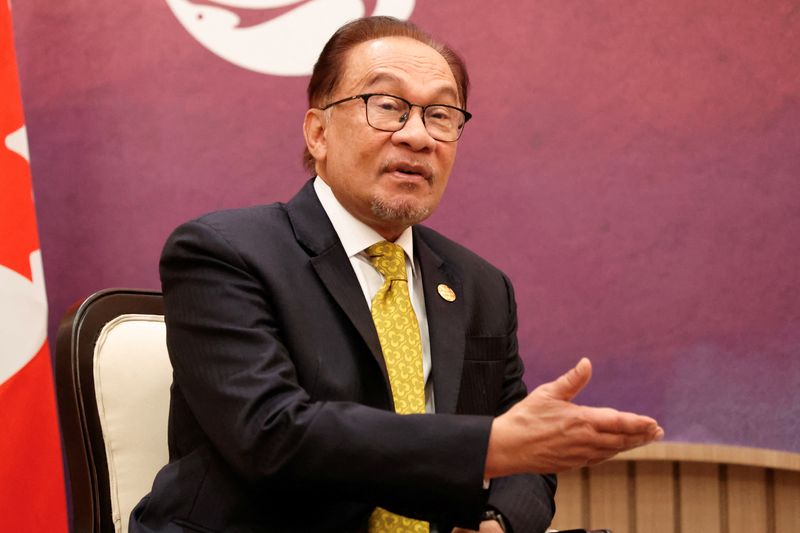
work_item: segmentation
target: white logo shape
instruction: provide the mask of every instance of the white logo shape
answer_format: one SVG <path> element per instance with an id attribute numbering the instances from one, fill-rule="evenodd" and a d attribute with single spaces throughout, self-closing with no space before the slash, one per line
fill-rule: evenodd
<path id="1" fill-rule="evenodd" d="M 189 33 L 211 52 L 240 67 L 260 73 L 284 76 L 296 76 L 309 75 L 318 56 L 330 36 L 344 23 L 365 15 L 364 0 L 194 0 L 165 0 L 179 21 Z M 376 0 L 373 15 L 385 15 L 407 20 L 412 13 L 415 0 Z M 256 14 L 260 11 L 279 10 L 278 16 L 254 25 L 244 25 L 240 14 Z"/>
<path id="2" fill-rule="evenodd" d="M 47 303 L 40 250 L 37 250 L 30 254 L 30 263 L 33 281 L 0 264 L 0 338 L 2 342 L 0 349 L 0 383 L 4 382 L 28 363 L 39 351 L 46 338 L 47 324 Z"/>
<path id="3" fill-rule="evenodd" d="M 0 383 L 4 382 L 28 363 L 39 351 L 46 339 L 47 327 L 47 302 L 40 249 L 30 253 L 29 260 L 33 281 L 20 274 L 0 264 L 0 341 Z M 7 148 L 29 161 L 27 138 L 25 126 L 6 136 L 4 143 Z"/>
<path id="4" fill-rule="evenodd" d="M 30 161 L 26 129 L 24 125 L 22 127 L 8 135 L 5 140 L 5 144 L 8 149 L 16 153 L 22 157 L 28 162 Z"/>

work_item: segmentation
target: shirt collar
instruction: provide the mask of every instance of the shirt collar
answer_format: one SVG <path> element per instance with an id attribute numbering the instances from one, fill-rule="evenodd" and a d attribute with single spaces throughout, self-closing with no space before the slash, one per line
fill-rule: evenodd
<path id="1" fill-rule="evenodd" d="M 373 244 L 385 240 L 379 233 L 355 217 L 341 205 L 330 187 L 321 177 L 317 176 L 314 181 L 314 189 L 342 244 L 349 259 L 357 255 Z M 394 243 L 402 247 L 412 266 L 412 273 L 414 268 L 413 253 L 413 240 L 412 227 L 407 227 Z"/>

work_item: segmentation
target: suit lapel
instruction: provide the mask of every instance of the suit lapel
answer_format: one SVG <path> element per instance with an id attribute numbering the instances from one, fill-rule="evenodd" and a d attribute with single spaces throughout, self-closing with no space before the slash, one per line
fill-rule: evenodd
<path id="1" fill-rule="evenodd" d="M 363 294 L 351 265 L 341 245 L 337 245 L 323 252 L 319 255 L 311 258 L 311 262 L 322 282 L 338 304 L 356 328 L 380 367 L 385 379 L 388 388 L 388 376 L 379 341 L 369 309 L 365 302 Z"/>
<path id="2" fill-rule="evenodd" d="M 418 228 L 414 228 L 414 245 L 422 273 L 424 297 L 429 330 L 436 413 L 454 413 L 456 409 L 461 379 L 465 341 L 464 302 L 461 279 L 428 245 Z M 447 285 L 457 295 L 453 303 L 446 300 L 439 294 L 438 287 L 441 284 Z"/>
<path id="3" fill-rule="evenodd" d="M 323 284 L 362 337 L 382 372 L 389 391 L 388 376 L 380 347 L 379 341 L 369 309 L 364 300 L 363 293 L 344 249 L 313 188 L 313 178 L 301 190 L 285 207 L 297 240 L 309 253 L 311 263 Z"/>
<path id="4" fill-rule="evenodd" d="M 461 379 L 465 341 L 464 304 L 461 279 L 426 242 L 421 228 L 414 228 L 415 254 L 418 258 L 423 279 L 423 290 L 429 329 L 436 413 L 455 413 Z M 391 400 L 389 381 L 378 338 L 369 309 L 364 300 L 363 293 L 344 249 L 313 188 L 311 179 L 285 207 L 293 228 L 296 240 L 309 252 L 311 264 L 326 288 L 362 337 L 383 374 L 388 395 Z M 441 283 L 450 287 L 456 295 L 455 301 L 449 302 L 440 296 L 437 288 Z"/>

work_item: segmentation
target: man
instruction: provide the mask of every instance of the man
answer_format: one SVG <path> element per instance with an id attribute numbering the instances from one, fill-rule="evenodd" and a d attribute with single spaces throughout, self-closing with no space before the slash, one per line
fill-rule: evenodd
<path id="1" fill-rule="evenodd" d="M 462 528 L 523 533 L 545 531 L 554 512 L 555 472 L 598 462 L 618 452 L 659 438 L 663 433 L 653 419 L 632 414 L 577 406 L 570 401 L 590 379 L 591 365 L 586 359 L 561 378 L 526 395 L 516 340 L 516 309 L 510 282 L 501 272 L 470 252 L 419 223 L 434 211 L 442 197 L 466 120 L 467 73 L 459 57 L 409 23 L 380 17 L 357 20 L 341 28 L 322 52 L 309 85 L 310 106 L 304 122 L 308 162 L 316 176 L 288 203 L 215 213 L 183 225 L 167 241 L 161 264 L 170 354 L 174 369 L 170 419 L 170 462 L 157 476 L 152 491 L 133 512 L 130 531 L 274 532 L 350 532 L 457 531 Z"/>

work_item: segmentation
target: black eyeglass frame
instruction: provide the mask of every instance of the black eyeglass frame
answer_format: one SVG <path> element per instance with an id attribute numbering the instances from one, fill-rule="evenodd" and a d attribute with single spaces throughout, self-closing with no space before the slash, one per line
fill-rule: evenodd
<path id="1" fill-rule="evenodd" d="M 415 107 L 421 108 L 421 119 L 427 130 L 427 125 L 425 122 L 425 113 L 428 108 L 433 107 L 445 107 L 459 111 L 464 115 L 464 122 L 459 130 L 456 139 L 450 141 L 433 138 L 442 142 L 455 142 L 459 140 L 467 123 L 473 116 L 470 112 L 453 105 L 435 103 L 426 105 L 414 104 L 407 100 L 396 95 L 385 93 L 363 93 L 338 100 L 325 105 L 319 109 L 324 111 L 336 105 L 358 99 L 363 100 L 365 105 L 365 117 L 369 125 L 376 130 L 388 132 L 394 132 L 402 130 L 407 123 L 411 110 Z M 369 120 L 368 105 L 369 98 L 374 96 L 385 96 L 397 99 L 407 104 L 409 109 L 399 129 L 394 130 L 389 130 L 373 126 Z"/>

